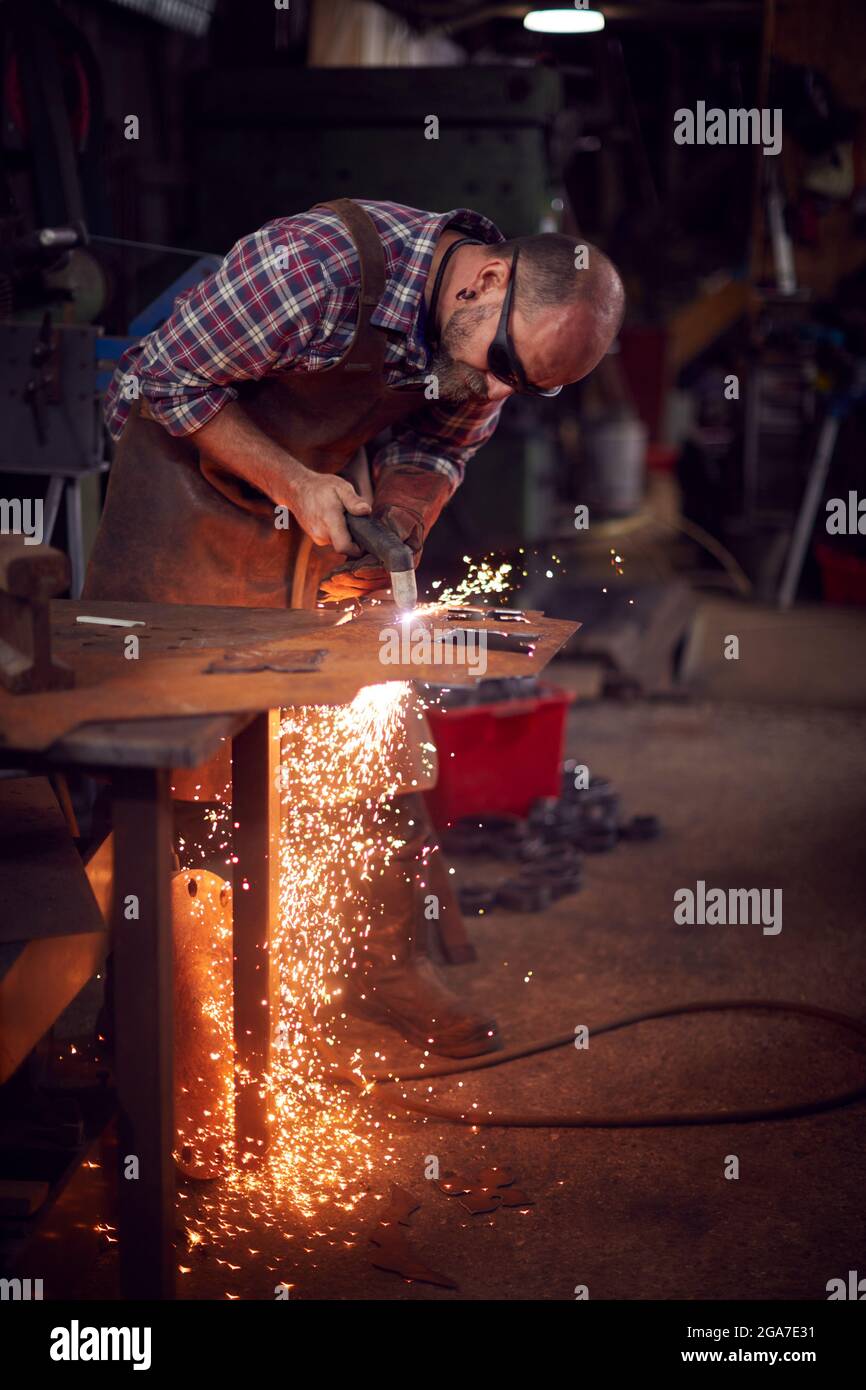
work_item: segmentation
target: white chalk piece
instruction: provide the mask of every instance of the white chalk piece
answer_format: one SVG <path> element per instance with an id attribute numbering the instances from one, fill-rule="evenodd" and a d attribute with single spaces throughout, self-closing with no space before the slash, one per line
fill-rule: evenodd
<path id="1" fill-rule="evenodd" d="M 100 616 L 92 616 L 76 615 L 76 623 L 83 623 L 108 626 L 114 626 L 127 628 L 137 626 L 142 626 L 146 625 L 145 620 L 129 620 Z"/>

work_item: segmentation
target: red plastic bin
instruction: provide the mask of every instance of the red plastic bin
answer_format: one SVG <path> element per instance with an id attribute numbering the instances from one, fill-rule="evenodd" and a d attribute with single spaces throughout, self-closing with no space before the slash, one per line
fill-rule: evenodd
<path id="1" fill-rule="evenodd" d="M 466 816 L 500 813 L 526 815 L 535 799 L 560 795 L 566 713 L 574 696 L 555 687 L 544 687 L 538 696 L 442 710 L 433 708 L 426 713 L 438 751 L 439 769 L 437 786 L 425 793 L 433 822 L 439 829 Z"/>

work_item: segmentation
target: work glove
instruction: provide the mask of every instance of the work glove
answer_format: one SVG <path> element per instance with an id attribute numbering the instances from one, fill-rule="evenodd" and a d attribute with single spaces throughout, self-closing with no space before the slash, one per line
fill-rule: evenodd
<path id="1" fill-rule="evenodd" d="M 407 465 L 383 470 L 374 494 L 372 515 L 386 524 L 412 550 L 416 569 L 421 557 L 424 541 L 453 491 L 451 480 L 443 474 L 414 466 Z M 332 600 L 361 599 L 378 590 L 390 585 L 389 575 L 377 558 L 366 554 L 343 565 L 321 582 L 321 591 L 324 597 Z"/>

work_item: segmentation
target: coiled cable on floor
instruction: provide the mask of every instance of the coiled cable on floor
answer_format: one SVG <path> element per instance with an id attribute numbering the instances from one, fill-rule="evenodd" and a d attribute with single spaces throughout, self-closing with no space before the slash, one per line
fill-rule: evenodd
<path id="1" fill-rule="evenodd" d="M 377 1097 L 389 1107 L 406 1110 L 426 1117 L 468 1126 L 536 1128 L 619 1128 L 733 1124 L 800 1117 L 841 1107 L 866 1098 L 866 1079 L 860 1085 L 828 1097 L 782 1105 L 719 1111 L 585 1115 L 577 1112 L 529 1114 L 447 1108 L 404 1096 Z M 452 1063 L 437 1063 L 412 1070 L 363 1072 L 333 1064 L 332 1053 L 316 1040 L 320 1055 L 328 1064 L 328 1077 L 335 1082 L 354 1085 L 363 1092 L 411 1081 L 425 1081 L 489 1069 L 574 1044 L 574 1032 Z M 648 1021 L 709 1012 L 760 1011 L 797 1015 L 829 1022 L 866 1039 L 866 1024 L 850 1015 L 807 1004 L 765 999 L 732 999 L 673 1005 L 644 1011 L 590 1027 L 590 1036 L 613 1032 Z"/>

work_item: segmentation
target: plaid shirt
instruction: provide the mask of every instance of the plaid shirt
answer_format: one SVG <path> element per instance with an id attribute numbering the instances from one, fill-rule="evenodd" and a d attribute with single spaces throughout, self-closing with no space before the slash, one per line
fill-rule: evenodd
<path id="1" fill-rule="evenodd" d="M 121 378 L 134 374 L 155 418 L 173 435 L 187 435 L 201 428 L 238 394 L 232 383 L 259 379 L 276 370 L 315 372 L 338 362 L 350 344 L 358 314 L 359 256 L 347 229 L 336 214 L 322 209 L 272 221 L 234 245 L 217 271 L 178 298 L 167 321 L 123 355 L 106 396 L 105 417 L 112 438 L 119 439 L 132 406 L 121 391 Z M 496 227 L 482 215 L 461 207 L 440 215 L 388 202 L 361 202 L 381 236 L 385 257 L 386 289 L 372 316 L 372 324 L 391 331 L 385 355 L 385 377 L 390 386 L 405 385 L 426 373 L 430 354 L 424 339 L 424 288 L 437 240 L 449 225 L 490 244 L 504 239 Z M 374 479 L 384 467 L 410 464 L 446 474 L 457 487 L 469 459 L 495 432 L 502 403 L 429 401 L 392 433 L 371 461 Z"/>

